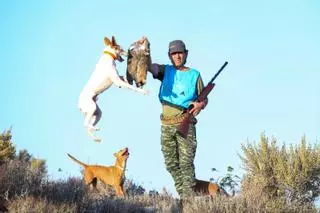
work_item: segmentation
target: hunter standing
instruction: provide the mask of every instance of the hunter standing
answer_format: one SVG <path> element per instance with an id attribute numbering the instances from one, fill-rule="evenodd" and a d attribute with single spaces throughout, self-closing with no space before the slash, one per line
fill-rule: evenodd
<path id="1" fill-rule="evenodd" d="M 159 92 L 159 99 L 162 105 L 161 124 L 161 149 L 163 153 L 166 167 L 168 171 L 171 175 L 174 181 L 176 190 L 182 199 L 190 197 L 194 195 L 195 177 L 195 171 L 194 160 L 197 146 L 196 131 L 195 123 L 197 122 L 195 118 L 189 126 L 188 134 L 186 139 L 182 137 L 177 133 L 177 129 L 187 112 L 187 109 L 191 103 L 193 107 L 190 111 L 194 116 L 198 115 L 201 110 L 207 105 L 207 99 L 202 102 L 194 102 L 204 87 L 200 73 L 196 69 L 185 66 L 187 60 L 188 52 L 183 41 L 179 40 L 175 40 L 169 43 L 169 48 L 168 55 L 171 61 L 172 65 L 162 65 L 154 63 L 150 66 L 150 71 L 154 78 L 162 81 Z"/>

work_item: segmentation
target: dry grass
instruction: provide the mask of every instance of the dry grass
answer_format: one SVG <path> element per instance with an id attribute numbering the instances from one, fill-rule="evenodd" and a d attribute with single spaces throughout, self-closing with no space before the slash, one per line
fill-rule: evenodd
<path id="1" fill-rule="evenodd" d="M 11 199 L 8 206 L 9 212 L 29 213 L 30 212 L 50 212 L 99 213 L 103 212 L 118 213 L 175 213 L 179 212 L 179 200 L 169 195 L 164 195 L 160 194 L 151 196 L 146 194 L 126 197 L 122 199 L 116 197 L 112 194 L 105 194 L 105 192 L 91 192 L 87 190 L 82 190 L 81 182 L 74 184 L 69 179 L 67 182 L 62 181 L 51 183 L 50 189 L 42 192 L 40 197 L 35 197 L 31 195 L 25 196 L 17 196 Z M 184 212 L 189 213 L 269 213 L 283 213 L 287 212 L 294 213 L 316 213 L 317 211 L 313 206 L 293 204 L 287 205 L 280 201 L 275 201 L 266 203 L 257 199 L 249 199 L 239 196 L 230 198 L 220 197 L 216 198 L 204 197 L 196 197 L 184 203 Z M 69 186 L 69 190 L 65 190 L 67 186 Z M 51 193 L 55 191 L 61 191 L 59 192 Z"/>
<path id="2" fill-rule="evenodd" d="M 36 213 L 40 212 L 47 213 L 59 212 L 82 213 L 164 213 L 174 213 L 179 212 L 179 200 L 174 198 L 164 190 L 159 193 L 152 193 L 148 194 L 143 187 L 128 181 L 125 187 L 129 194 L 124 198 L 119 198 L 115 197 L 113 189 L 98 182 L 98 188 L 99 192 L 93 192 L 85 186 L 80 178 L 71 177 L 66 180 L 59 180 L 55 181 L 49 180 L 43 173 L 33 169 L 26 163 L 14 160 L 6 164 L 2 165 L 0 177 L 0 198 L 5 201 L 6 206 L 10 212 L 29 213 Z M 196 197 L 188 201 L 184 202 L 184 212 L 187 213 L 269 213 L 284 213 L 288 212 L 293 213 L 314 213 L 318 212 L 313 205 L 302 203 L 292 203 L 288 204 L 280 200 L 276 200 L 268 201 L 257 197 L 239 195 L 231 198 L 221 197 L 216 198 L 204 197 Z"/>
<path id="3" fill-rule="evenodd" d="M 68 212 L 99 213 L 103 212 L 118 213 L 150 213 L 154 212 L 169 213 L 179 212 L 178 201 L 170 197 L 163 197 L 159 196 L 155 197 L 150 197 L 146 195 L 141 195 L 133 197 L 129 197 L 122 199 L 113 198 L 105 195 L 94 196 L 96 197 L 85 196 L 81 202 L 74 203 L 64 202 L 55 202 L 40 198 L 36 198 L 31 196 L 17 198 L 11 201 L 8 207 L 9 212 L 29 213 L 30 212 Z M 184 212 L 189 213 L 256 213 L 260 212 L 281 213 L 287 212 L 294 213 L 307 213 L 318 212 L 311 206 L 278 206 L 276 202 L 268 205 L 260 205 L 254 206 L 249 202 L 242 198 L 233 198 L 229 199 L 221 198 L 214 199 L 204 198 L 196 198 L 198 199 L 184 203 Z"/>

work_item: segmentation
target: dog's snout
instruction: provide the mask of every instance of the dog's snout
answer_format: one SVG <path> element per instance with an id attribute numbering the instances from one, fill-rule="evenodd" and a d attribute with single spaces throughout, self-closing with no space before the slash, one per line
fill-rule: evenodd
<path id="1" fill-rule="evenodd" d="M 123 62 L 125 60 L 119 55 L 117 59 L 119 62 Z"/>
<path id="2" fill-rule="evenodd" d="M 120 55 L 126 56 L 127 57 L 128 56 L 128 52 L 124 50 L 121 50 Z"/>

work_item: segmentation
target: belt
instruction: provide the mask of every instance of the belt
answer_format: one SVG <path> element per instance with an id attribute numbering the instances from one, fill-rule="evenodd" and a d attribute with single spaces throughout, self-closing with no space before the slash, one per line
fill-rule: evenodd
<path id="1" fill-rule="evenodd" d="M 187 113 L 183 113 L 183 114 L 175 116 L 165 116 L 162 114 L 160 115 L 161 123 L 164 125 L 170 125 L 179 124 L 187 117 Z M 191 122 L 192 124 L 196 124 L 197 123 L 197 119 L 193 117 L 193 118 Z"/>

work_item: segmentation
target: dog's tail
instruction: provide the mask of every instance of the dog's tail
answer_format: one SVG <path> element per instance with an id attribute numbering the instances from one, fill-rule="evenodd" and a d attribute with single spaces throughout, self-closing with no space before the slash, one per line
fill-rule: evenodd
<path id="1" fill-rule="evenodd" d="M 88 165 L 78 160 L 74 157 L 68 153 L 67 154 L 68 156 L 77 163 L 85 167 L 89 166 Z"/>

